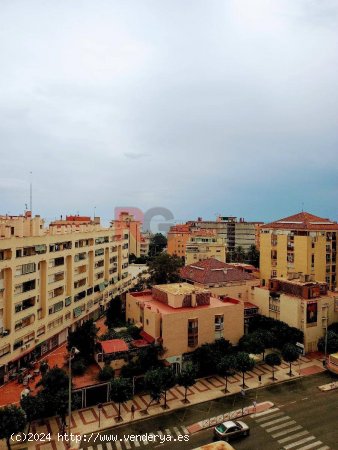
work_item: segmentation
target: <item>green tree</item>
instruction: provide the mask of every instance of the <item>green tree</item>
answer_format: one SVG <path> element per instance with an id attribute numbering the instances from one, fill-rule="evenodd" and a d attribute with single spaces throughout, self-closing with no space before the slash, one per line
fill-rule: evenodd
<path id="1" fill-rule="evenodd" d="M 232 346 L 230 342 L 222 338 L 222 339 L 217 340 L 213 343 L 204 344 L 198 348 L 194 351 L 192 356 L 194 364 L 198 367 L 199 375 L 204 376 L 217 373 L 217 365 L 222 357 L 232 352 Z"/>
<path id="2" fill-rule="evenodd" d="M 117 296 L 112 299 L 109 303 L 105 313 L 106 317 L 105 324 L 106 324 L 108 328 L 112 328 L 115 326 L 120 326 L 124 323 L 124 318 L 122 310 L 122 300 L 120 296 Z"/>
<path id="3" fill-rule="evenodd" d="M 164 406 L 163 404 L 164 409 L 168 409 L 167 402 L 167 391 L 175 386 L 177 382 L 177 379 L 171 368 L 163 368 L 161 371 L 162 384 L 162 388 L 164 393 Z"/>
<path id="4" fill-rule="evenodd" d="M 43 388 L 40 395 L 41 395 L 45 406 L 46 416 L 59 415 L 63 426 L 66 422 L 66 417 L 68 409 L 69 378 L 66 372 L 60 368 L 54 367 L 45 374 L 37 384 L 37 386 L 42 386 Z"/>
<path id="5" fill-rule="evenodd" d="M 236 369 L 242 372 L 242 387 L 245 388 L 245 386 L 246 388 L 244 376 L 245 378 L 245 373 L 253 369 L 255 365 L 255 363 L 254 359 L 250 358 L 249 354 L 245 352 L 239 352 L 236 356 L 237 365 Z"/>
<path id="6" fill-rule="evenodd" d="M 328 354 L 338 352 L 338 335 L 334 331 L 328 330 L 327 335 L 327 346 L 326 350 Z M 319 351 L 323 353 L 325 352 L 325 336 L 319 339 L 318 342 L 317 346 Z"/>
<path id="7" fill-rule="evenodd" d="M 280 355 L 277 353 L 271 353 L 267 355 L 265 359 L 265 363 L 271 367 L 272 367 L 272 380 L 275 381 L 276 379 L 274 375 L 275 371 L 275 366 L 280 366 L 282 361 Z"/>
<path id="8" fill-rule="evenodd" d="M 250 264 L 254 266 L 254 267 L 259 268 L 259 265 L 260 253 L 256 246 L 255 245 L 251 245 L 246 255 L 246 259 L 249 265 Z"/>
<path id="9" fill-rule="evenodd" d="M 145 411 L 147 412 L 150 405 L 154 402 L 159 402 L 164 392 L 163 382 L 162 375 L 162 368 L 158 368 L 156 369 L 150 370 L 145 373 L 144 380 L 144 385 L 146 390 L 150 396 L 150 401 L 147 406 Z"/>
<path id="10" fill-rule="evenodd" d="M 231 259 L 231 262 L 244 263 L 246 258 L 246 254 L 242 246 L 237 246 L 233 252 L 232 251 L 230 255 Z"/>
<path id="11" fill-rule="evenodd" d="M 150 276 L 149 281 L 151 285 L 157 284 L 161 284 L 174 283 L 179 281 L 180 277 L 179 270 L 183 265 L 182 259 L 176 256 L 177 255 L 172 256 L 165 253 L 161 253 L 149 262 L 149 274 Z"/>
<path id="12" fill-rule="evenodd" d="M 149 255 L 151 256 L 155 256 L 161 253 L 167 245 L 167 238 L 161 233 L 157 233 L 153 235 L 152 235 L 150 240 L 149 249 Z"/>
<path id="13" fill-rule="evenodd" d="M 291 366 L 293 362 L 297 361 L 299 357 L 299 353 L 297 348 L 295 345 L 291 344 L 285 344 L 285 345 L 282 349 L 282 356 L 283 360 L 289 363 L 289 368 L 290 368 L 289 372 L 289 376 L 293 376 Z"/>
<path id="14" fill-rule="evenodd" d="M 113 377 L 114 379 L 114 369 L 109 365 L 105 365 L 100 371 L 98 377 L 100 381 L 110 381 Z"/>
<path id="15" fill-rule="evenodd" d="M 188 363 L 182 370 L 178 375 L 177 379 L 177 383 L 185 388 L 184 403 L 188 403 L 187 396 L 187 391 L 189 387 L 193 386 L 196 382 L 197 371 L 196 367 L 192 364 Z"/>
<path id="16" fill-rule="evenodd" d="M 237 361 L 235 355 L 227 355 L 223 357 L 222 357 L 217 365 L 217 371 L 219 375 L 225 378 L 225 384 L 224 393 L 229 392 L 227 388 L 228 381 L 228 377 L 234 375 L 235 371 L 236 373 Z"/>
<path id="17" fill-rule="evenodd" d="M 24 413 L 23 409 L 15 405 L 8 405 L 0 409 L 0 440 L 4 439 L 6 440 L 7 448 L 9 450 L 11 449 L 11 435 L 24 431 L 27 423 L 25 412 Z"/>
<path id="18" fill-rule="evenodd" d="M 37 395 L 33 396 L 29 395 L 25 396 L 21 399 L 20 404 L 26 415 L 26 418 L 28 423 L 28 427 L 27 434 L 29 433 L 32 422 L 41 418 L 44 417 L 44 411 L 45 407 L 43 398 L 39 392 Z"/>
<path id="19" fill-rule="evenodd" d="M 98 329 L 92 319 L 86 321 L 81 325 L 77 327 L 74 331 L 69 333 L 68 337 L 68 341 L 67 348 L 69 352 L 73 346 L 79 350 L 79 355 L 88 362 L 92 362 L 94 360 L 94 356 L 96 348 L 97 335 Z"/>
<path id="20" fill-rule="evenodd" d="M 110 396 L 112 401 L 118 404 L 118 415 L 117 419 L 118 421 L 122 420 L 121 413 L 121 404 L 124 403 L 132 398 L 132 386 L 130 380 L 123 378 L 116 378 L 111 381 L 111 387 Z"/>
<path id="21" fill-rule="evenodd" d="M 247 353 L 258 354 L 262 353 L 263 354 L 263 358 L 264 360 L 265 344 L 261 334 L 257 331 L 243 336 L 239 341 L 239 348 Z"/>

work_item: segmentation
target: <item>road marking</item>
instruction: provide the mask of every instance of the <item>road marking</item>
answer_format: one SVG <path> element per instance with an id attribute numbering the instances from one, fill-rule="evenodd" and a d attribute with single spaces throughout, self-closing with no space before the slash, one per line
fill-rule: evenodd
<path id="1" fill-rule="evenodd" d="M 272 408 L 272 409 L 251 415 L 252 418 L 260 417 L 268 414 L 271 414 L 272 412 L 279 411 L 279 408 Z"/>
<path id="2" fill-rule="evenodd" d="M 177 427 L 173 427 L 175 434 L 176 432 L 177 437 L 181 435 L 182 434 L 178 428 Z"/>
<path id="3" fill-rule="evenodd" d="M 106 449 L 108 450 L 112 450 L 112 446 L 111 442 L 107 442 L 106 445 Z"/>
<path id="4" fill-rule="evenodd" d="M 171 429 L 165 429 L 165 434 L 171 436 L 172 436 L 172 434 L 170 430 Z"/>
<path id="5" fill-rule="evenodd" d="M 121 442 L 118 440 L 116 441 L 115 442 L 115 443 L 117 450 L 122 450 Z"/>
<path id="6" fill-rule="evenodd" d="M 315 439 L 314 435 L 309 437 L 305 438 L 301 440 L 295 442 L 291 444 L 284 446 L 284 449 L 287 450 L 294 447 L 298 446 L 302 444 L 310 441 L 311 440 Z"/>
<path id="7" fill-rule="evenodd" d="M 318 449 L 316 450 L 330 450 L 330 447 L 325 445 L 326 446 L 321 447 Z"/>
<path id="8" fill-rule="evenodd" d="M 291 432 L 296 431 L 302 428 L 302 426 L 298 425 L 294 427 L 289 429 L 284 430 L 278 433 L 272 435 L 273 438 L 276 438 L 284 435 Z"/>
<path id="9" fill-rule="evenodd" d="M 264 423 L 260 424 L 261 427 L 265 427 L 276 424 L 283 421 L 290 419 L 290 416 L 284 416 L 284 417 L 277 419 Z"/>
<path id="10" fill-rule="evenodd" d="M 157 431 L 157 433 L 160 437 L 163 436 L 163 432 L 161 431 Z"/>
<path id="11" fill-rule="evenodd" d="M 97 446 L 97 450 L 103 450 L 103 448 L 101 444 L 98 444 Z"/>
<path id="12" fill-rule="evenodd" d="M 140 442 L 136 439 L 134 442 L 135 447 L 140 447 Z"/>
<path id="13" fill-rule="evenodd" d="M 282 439 L 278 440 L 278 443 L 283 443 L 297 438 L 305 435 L 310 433 L 306 430 L 303 431 L 295 434 L 294 434 Z"/>
<path id="14" fill-rule="evenodd" d="M 131 449 L 131 445 L 128 439 L 125 439 L 124 442 L 126 449 L 129 450 Z"/>
<path id="15" fill-rule="evenodd" d="M 322 444 L 322 442 L 321 441 L 317 441 L 315 442 L 310 444 L 306 446 L 300 448 L 297 450 L 306 450 L 316 447 L 318 445 Z M 328 449 L 330 448 L 328 447 L 324 447 Z M 323 446 L 322 448 L 324 448 Z"/>
<path id="16" fill-rule="evenodd" d="M 185 426 L 181 426 L 182 430 L 183 430 L 184 434 L 189 435 L 189 431 L 188 430 Z"/>
<path id="17" fill-rule="evenodd" d="M 260 418 L 256 419 L 257 424 L 258 423 L 266 421 L 264 420 L 269 420 L 269 419 L 283 415 L 284 415 L 284 412 L 280 412 L 273 414 L 270 416 Z"/>
<path id="18" fill-rule="evenodd" d="M 266 432 L 270 432 L 275 431 L 279 429 L 284 428 L 287 426 L 291 425 L 296 424 L 296 421 L 293 420 L 286 423 L 283 423 L 277 426 L 267 429 L 266 428 Z"/>

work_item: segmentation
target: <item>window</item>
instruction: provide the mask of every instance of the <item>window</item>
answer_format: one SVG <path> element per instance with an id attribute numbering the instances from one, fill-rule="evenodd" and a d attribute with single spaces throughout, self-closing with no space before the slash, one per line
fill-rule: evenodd
<path id="1" fill-rule="evenodd" d="M 223 338 L 224 320 L 224 315 L 215 315 L 214 321 L 215 335 L 215 339 L 220 339 L 222 336 Z"/>
<path id="2" fill-rule="evenodd" d="M 189 319 L 188 322 L 188 346 L 191 347 L 196 347 L 198 344 L 198 320 L 197 318 L 195 319 Z"/>
<path id="3" fill-rule="evenodd" d="M 44 334 L 45 332 L 45 326 L 41 326 L 43 327 L 38 328 L 37 333 L 37 337 Z"/>
<path id="4" fill-rule="evenodd" d="M 10 353 L 10 344 L 8 344 L 0 348 L 0 358 L 5 355 L 9 353 Z"/>

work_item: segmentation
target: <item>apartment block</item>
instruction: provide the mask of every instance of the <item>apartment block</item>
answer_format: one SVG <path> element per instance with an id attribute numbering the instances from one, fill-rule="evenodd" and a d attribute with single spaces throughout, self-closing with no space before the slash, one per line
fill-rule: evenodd
<path id="1" fill-rule="evenodd" d="M 295 275 L 294 278 L 287 280 L 283 278 L 275 278 L 268 280 L 265 287 L 254 287 L 254 304 L 259 307 L 260 314 L 285 322 L 290 326 L 297 328 L 304 332 L 304 348 L 305 352 L 317 351 L 317 345 L 319 338 L 324 336 L 327 326 L 334 322 L 338 321 L 338 296 L 328 290 L 328 286 L 325 282 L 321 283 L 314 281 L 314 276 Z"/>
<path id="2" fill-rule="evenodd" d="M 338 224 L 328 219 L 319 217 L 306 212 L 302 212 L 262 226 L 260 234 L 260 267 L 261 279 L 263 286 L 271 278 L 282 278 L 287 279 L 295 273 L 313 276 L 314 280 L 327 283 L 330 290 L 334 291 L 337 287 L 337 244 Z"/>
<path id="3" fill-rule="evenodd" d="M 99 217 L 93 220 L 89 217 L 69 216 L 54 222 L 47 227 L 39 216 L 32 217 L 28 211 L 24 216 L 0 216 L 0 384 L 4 383 L 19 367 L 26 367 L 28 363 L 66 341 L 69 330 L 88 318 L 96 319 L 102 312 L 111 298 L 126 291 L 131 280 L 128 273 L 129 231 L 123 222 L 116 222 L 109 228 L 101 227 Z"/>
<path id="4" fill-rule="evenodd" d="M 221 261 L 225 262 L 226 258 L 226 245 L 224 239 L 217 236 L 214 230 L 207 230 L 201 229 L 191 230 L 190 225 L 178 225 L 171 227 L 168 233 L 168 239 L 167 250 L 168 254 L 178 256 L 184 258 L 186 264 L 190 264 L 194 262 L 203 260 L 209 258 L 215 258 Z"/>
<path id="5" fill-rule="evenodd" d="M 176 371 L 180 370 L 182 363 L 189 358 L 189 354 L 204 343 L 211 343 L 223 337 L 236 345 L 244 332 L 244 306 L 240 301 L 229 298 L 222 300 L 212 295 L 209 290 L 199 288 L 187 283 L 173 283 L 175 284 L 153 286 L 153 290 L 135 293 L 128 293 L 126 299 L 126 315 L 128 321 L 143 327 L 143 332 L 152 340 L 163 345 L 165 352 L 163 358 L 173 365 Z"/>

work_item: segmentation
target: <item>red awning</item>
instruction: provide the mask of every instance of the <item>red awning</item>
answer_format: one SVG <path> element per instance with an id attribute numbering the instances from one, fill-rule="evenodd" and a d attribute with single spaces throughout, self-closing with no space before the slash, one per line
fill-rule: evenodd
<path id="1" fill-rule="evenodd" d="M 143 340 L 145 340 L 150 343 L 154 343 L 155 341 L 155 339 L 147 333 L 145 331 L 141 331 L 140 335 L 145 339 Z"/>
<path id="2" fill-rule="evenodd" d="M 108 354 L 119 352 L 123 352 L 128 351 L 128 346 L 126 342 L 120 339 L 112 339 L 114 340 L 101 341 L 101 345 L 102 347 L 103 353 Z"/>

